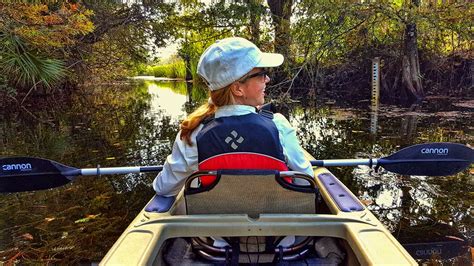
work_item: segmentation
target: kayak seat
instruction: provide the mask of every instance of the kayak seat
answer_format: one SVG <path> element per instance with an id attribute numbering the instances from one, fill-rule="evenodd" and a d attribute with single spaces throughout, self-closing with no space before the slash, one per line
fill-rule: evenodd
<path id="1" fill-rule="evenodd" d="M 249 152 L 235 152 L 231 153 L 226 153 L 217 155 L 207 159 L 199 163 L 199 170 L 234 169 L 267 169 L 284 171 L 288 170 L 288 166 L 284 162 L 273 157 L 262 154 L 253 153 Z M 201 176 L 199 179 L 202 185 L 205 186 L 212 184 L 215 179 L 215 176 Z"/>
<path id="2" fill-rule="evenodd" d="M 166 196 L 155 195 L 152 199 L 145 207 L 145 211 L 149 212 L 153 212 L 162 213 L 169 211 L 169 210 L 173 204 L 175 202 L 176 198 L 175 196 L 165 197 Z"/>
<path id="3" fill-rule="evenodd" d="M 254 169 L 241 169 L 237 170 L 225 169 L 214 171 L 200 171 L 193 174 L 186 180 L 184 192 L 186 211 L 188 215 L 201 214 L 246 214 L 253 219 L 258 219 L 261 214 L 312 214 L 316 212 L 318 193 L 314 178 L 301 172 Z M 279 245 L 286 236 L 253 236 L 231 237 L 222 236 L 224 244 L 215 246 L 215 238 L 192 238 L 193 248 L 198 255 L 207 260 L 218 262 L 250 263 L 254 262 L 265 263 L 294 260 L 304 257 L 310 248 L 313 237 L 292 237 L 296 240 L 286 245 Z M 204 176 L 212 176 L 212 183 L 204 185 L 197 181 Z"/>
<path id="4" fill-rule="evenodd" d="M 317 188 L 313 177 L 306 174 L 294 171 L 261 170 L 249 169 L 241 169 L 237 170 L 225 169 L 226 170 L 208 171 L 198 171 L 186 179 L 184 192 L 187 214 L 246 214 L 250 217 L 256 219 L 261 214 L 279 213 L 284 214 L 292 213 L 297 214 L 313 214 L 316 210 Z M 197 182 L 192 182 L 203 176 L 214 176 L 212 183 L 202 186 Z"/>

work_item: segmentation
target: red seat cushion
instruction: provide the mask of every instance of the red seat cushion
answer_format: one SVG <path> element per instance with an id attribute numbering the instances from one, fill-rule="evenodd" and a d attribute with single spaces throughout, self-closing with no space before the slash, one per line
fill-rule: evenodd
<path id="1" fill-rule="evenodd" d="M 212 157 L 204 161 L 199 164 L 199 170 L 210 170 L 233 169 L 260 169 L 284 171 L 288 170 L 288 168 L 284 162 L 269 156 L 255 153 L 229 153 L 227 154 L 223 154 Z M 216 177 L 214 176 L 200 176 L 201 185 L 206 186 L 210 185 L 215 181 Z"/>

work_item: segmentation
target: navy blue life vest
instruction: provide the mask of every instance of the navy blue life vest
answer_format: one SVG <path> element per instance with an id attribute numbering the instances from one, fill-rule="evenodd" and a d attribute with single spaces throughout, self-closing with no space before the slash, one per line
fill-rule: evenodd
<path id="1" fill-rule="evenodd" d="M 258 114 L 254 113 L 239 116 L 219 117 L 206 122 L 196 138 L 197 139 L 199 170 L 238 169 L 272 169 L 281 171 L 288 170 L 286 164 L 282 146 L 280 142 L 278 130 L 272 119 L 273 113 L 265 111 Z M 214 180 L 202 178 L 200 182 L 204 185 L 209 185 Z"/>

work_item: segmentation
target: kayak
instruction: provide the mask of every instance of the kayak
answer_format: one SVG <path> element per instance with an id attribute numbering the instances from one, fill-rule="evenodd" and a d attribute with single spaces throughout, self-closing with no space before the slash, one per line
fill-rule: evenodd
<path id="1" fill-rule="evenodd" d="M 259 206 L 258 200 L 244 198 L 238 201 L 216 200 L 209 195 L 214 190 L 219 190 L 218 186 L 200 193 L 192 190 L 188 178 L 189 191 L 182 190 L 176 197 L 167 197 L 154 196 L 123 233 L 101 261 L 100 265 L 141 265 L 196 264 L 205 265 L 247 263 L 286 265 L 290 264 L 375 265 L 385 264 L 402 265 L 417 265 L 417 263 L 404 248 L 383 225 L 357 198 L 354 194 L 327 169 L 323 167 L 315 167 L 313 181 L 317 191 L 316 196 L 295 185 L 290 184 L 296 197 L 286 190 L 277 187 L 286 181 L 274 182 L 277 178 L 258 178 L 263 180 L 246 188 L 236 184 L 246 184 L 256 178 L 248 179 L 248 173 L 237 173 L 241 181 L 235 181 L 237 177 L 227 178 L 223 174 L 218 184 L 228 182 L 232 191 L 237 190 L 241 197 L 252 197 L 252 194 L 244 194 L 253 189 L 262 193 L 259 197 L 265 198 L 267 191 L 273 202 L 259 207 L 249 206 L 249 200 Z M 289 246 L 271 244 L 275 238 L 294 240 Z M 226 198 L 233 197 L 229 191 L 222 190 L 217 195 Z M 316 201 L 306 200 L 309 194 Z M 303 206 L 306 202 L 310 203 L 310 208 Z M 254 244 L 257 250 L 247 247 Z M 309 160 L 315 160 L 308 153 Z M 225 204 L 232 204 L 227 210 Z M 284 198 L 278 200 L 280 193 Z M 289 210 L 283 213 L 281 208 Z M 300 243 L 295 239 L 304 239 Z M 192 198 L 202 194 L 199 198 Z"/>

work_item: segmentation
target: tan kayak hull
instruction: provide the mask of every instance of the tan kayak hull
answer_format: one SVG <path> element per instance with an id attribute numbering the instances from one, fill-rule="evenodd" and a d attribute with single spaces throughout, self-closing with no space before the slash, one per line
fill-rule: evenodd
<path id="1" fill-rule="evenodd" d="M 344 212 L 339 209 L 333 198 L 317 177 L 316 181 L 323 199 L 332 214 L 263 214 L 257 219 L 252 219 L 245 215 L 184 215 L 183 190 L 178 196 L 176 201 L 170 210 L 164 213 L 152 213 L 142 210 L 120 237 L 102 260 L 100 265 L 161 265 L 161 248 L 167 239 L 179 237 L 218 236 L 278 236 L 291 235 L 314 236 L 326 236 L 344 239 L 348 246 L 348 265 L 417 265 L 417 263 L 401 245 L 371 212 L 365 208 L 361 211 Z M 324 168 L 317 168 L 314 176 L 330 172 Z M 351 197 L 357 198 L 346 188 Z"/>

